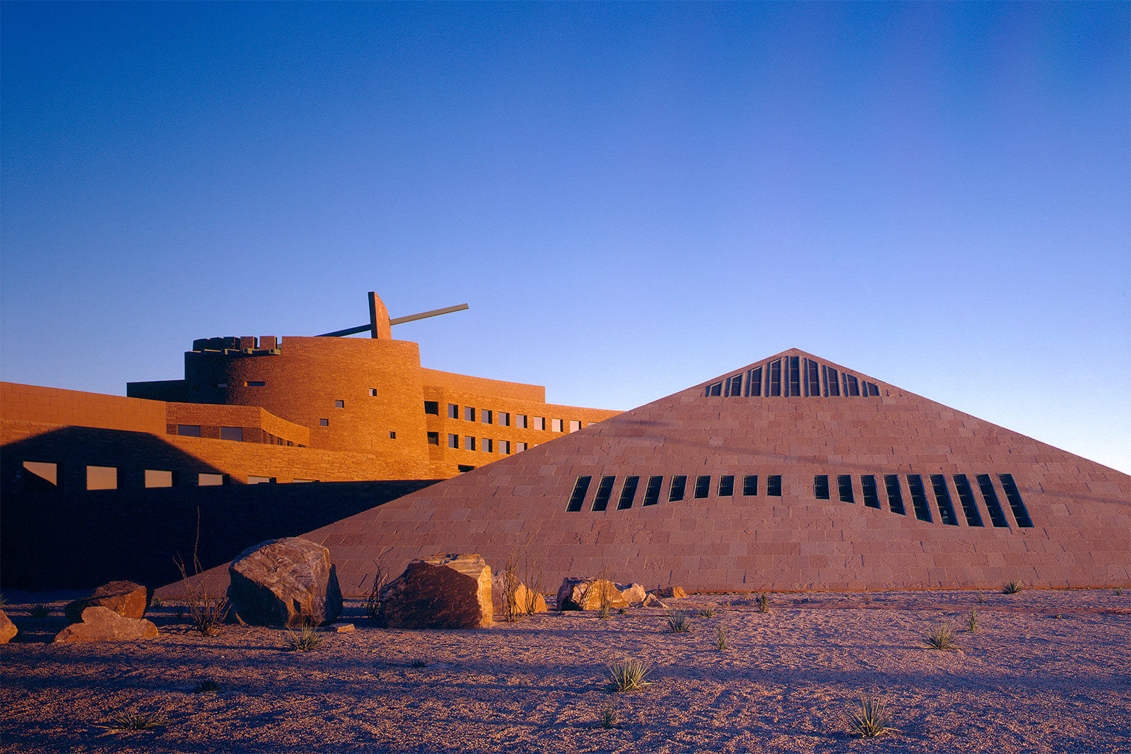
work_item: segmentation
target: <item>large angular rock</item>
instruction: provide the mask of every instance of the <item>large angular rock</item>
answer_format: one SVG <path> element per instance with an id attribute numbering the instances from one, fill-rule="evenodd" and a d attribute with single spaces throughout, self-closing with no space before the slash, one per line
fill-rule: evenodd
<path id="1" fill-rule="evenodd" d="M 655 594 L 657 597 L 667 599 L 678 599 L 688 597 L 687 592 L 680 586 L 668 586 L 670 587 L 661 588 L 653 591 L 652 594 Z"/>
<path id="2" fill-rule="evenodd" d="M 529 588 L 520 582 L 515 591 L 515 598 L 520 614 L 539 613 L 548 612 L 547 604 L 543 595 Z M 496 573 L 492 581 L 492 593 L 494 612 L 501 615 L 505 612 L 503 602 L 505 595 L 505 588 L 504 575 Z"/>
<path id="3" fill-rule="evenodd" d="M 86 608 L 96 606 L 105 607 L 127 618 L 139 619 L 144 617 L 149 604 L 149 594 L 146 587 L 131 581 L 111 581 L 95 589 L 90 596 L 69 603 L 64 609 L 64 613 L 69 623 L 77 623 L 81 621 L 83 612 Z"/>
<path id="4" fill-rule="evenodd" d="M 492 587 L 491 570 L 482 557 L 476 554 L 438 556 L 411 562 L 403 574 L 388 585 L 383 592 L 379 622 L 391 628 L 474 628 L 490 626 L 493 622 Z"/>
<path id="5" fill-rule="evenodd" d="M 7 617 L 3 610 L 0 610 L 0 644 L 6 644 L 17 635 L 18 630 L 14 623 Z"/>
<path id="6" fill-rule="evenodd" d="M 647 595 L 645 588 L 639 584 L 633 583 L 628 585 L 620 584 L 616 584 L 617 588 L 621 591 L 623 597 L 631 604 L 638 604 L 643 602 Z"/>
<path id="7" fill-rule="evenodd" d="M 109 608 L 98 606 L 84 608 L 81 617 L 81 622 L 72 624 L 55 636 L 54 643 L 131 641 L 153 638 L 159 635 L 155 625 L 149 620 L 123 617 Z"/>
<path id="8" fill-rule="evenodd" d="M 328 549 L 314 542 L 294 537 L 267 541 L 243 551 L 229 566 L 230 583 L 227 594 L 234 618 L 252 625 L 297 627 L 306 624 L 320 625 L 334 621 L 342 611 L 342 596 Z"/>
<path id="9" fill-rule="evenodd" d="M 603 605 L 613 609 L 628 608 L 629 604 L 616 585 L 606 579 L 596 579 L 581 577 L 566 577 L 559 588 L 557 596 L 557 610 L 599 610 Z"/>

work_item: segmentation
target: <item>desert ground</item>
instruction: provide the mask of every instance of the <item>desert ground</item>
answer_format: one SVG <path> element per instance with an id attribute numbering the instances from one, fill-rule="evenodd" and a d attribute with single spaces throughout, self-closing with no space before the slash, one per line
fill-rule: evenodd
<path id="1" fill-rule="evenodd" d="M 173 603 L 153 608 L 148 615 L 162 631 L 157 639 L 135 643 L 50 645 L 69 594 L 8 594 L 5 609 L 22 633 L 0 651 L 0 750 L 7 752 L 210 752 L 215 751 L 462 752 L 1124 752 L 1131 750 L 1131 594 L 1108 591 L 937 592 L 774 594 L 763 614 L 754 595 L 697 595 L 669 602 L 670 608 L 691 613 L 690 633 L 667 633 L 668 611 L 636 608 L 601 619 L 595 613 L 551 612 L 480 630 L 416 631 L 373 628 L 359 600 L 348 600 L 341 622 L 355 624 L 351 633 L 322 632 L 323 644 L 308 652 L 291 650 L 286 630 L 229 625 L 215 638 L 195 634 Z M 849 721 L 863 693 L 885 699 L 894 731 L 876 739 L 852 736 Z M 649 686 L 627 694 L 610 691 L 607 664 L 627 657 L 650 665 Z M 941 622 L 954 628 L 957 650 L 926 649 L 924 636 Z M 161 725 L 150 730 L 116 731 L 113 721 L 130 712 Z M 46 603 L 51 615 L 33 618 L 36 603 Z M 976 632 L 966 629 L 971 609 L 978 611 Z M 727 647 L 718 649 L 719 627 L 725 627 Z"/>

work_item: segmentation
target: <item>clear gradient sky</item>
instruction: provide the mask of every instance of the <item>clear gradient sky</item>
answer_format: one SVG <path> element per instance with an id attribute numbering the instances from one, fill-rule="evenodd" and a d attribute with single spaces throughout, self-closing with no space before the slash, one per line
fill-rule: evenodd
<path id="1" fill-rule="evenodd" d="M 798 348 L 1129 473 L 1131 465 L 1131 7 L 1128 3 L 437 4 L 4 3 L 0 15 L 0 379 L 124 395 L 126 381 L 179 378 L 193 338 L 223 335 L 310 335 L 366 322 L 365 291 L 377 290 L 395 316 L 467 301 L 470 311 L 397 327 L 395 336 L 419 342 L 425 367 L 546 385 L 550 401 L 626 410 L 787 348 Z"/>

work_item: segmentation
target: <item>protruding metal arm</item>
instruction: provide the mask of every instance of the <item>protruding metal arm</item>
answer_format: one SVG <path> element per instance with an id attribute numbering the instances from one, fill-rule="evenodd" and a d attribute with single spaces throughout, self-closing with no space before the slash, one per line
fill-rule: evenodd
<path id="1" fill-rule="evenodd" d="M 389 322 L 391 326 L 432 317 L 469 309 L 467 302 L 462 304 L 405 316 L 392 319 Z"/>
<path id="2" fill-rule="evenodd" d="M 371 326 L 368 324 L 345 329 L 319 335 L 315 337 L 339 337 L 346 336 L 362 332 L 366 332 L 371 330 Z"/>

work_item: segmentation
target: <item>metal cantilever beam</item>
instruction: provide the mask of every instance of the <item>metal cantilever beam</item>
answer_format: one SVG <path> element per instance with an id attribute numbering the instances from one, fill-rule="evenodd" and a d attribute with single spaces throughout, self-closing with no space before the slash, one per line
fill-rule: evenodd
<path id="1" fill-rule="evenodd" d="M 461 304 L 428 311 L 391 319 L 389 321 L 390 326 L 401 324 L 409 322 L 469 309 L 468 303 Z M 373 330 L 372 322 L 362 325 L 322 334 L 316 337 L 340 337 Z"/>

